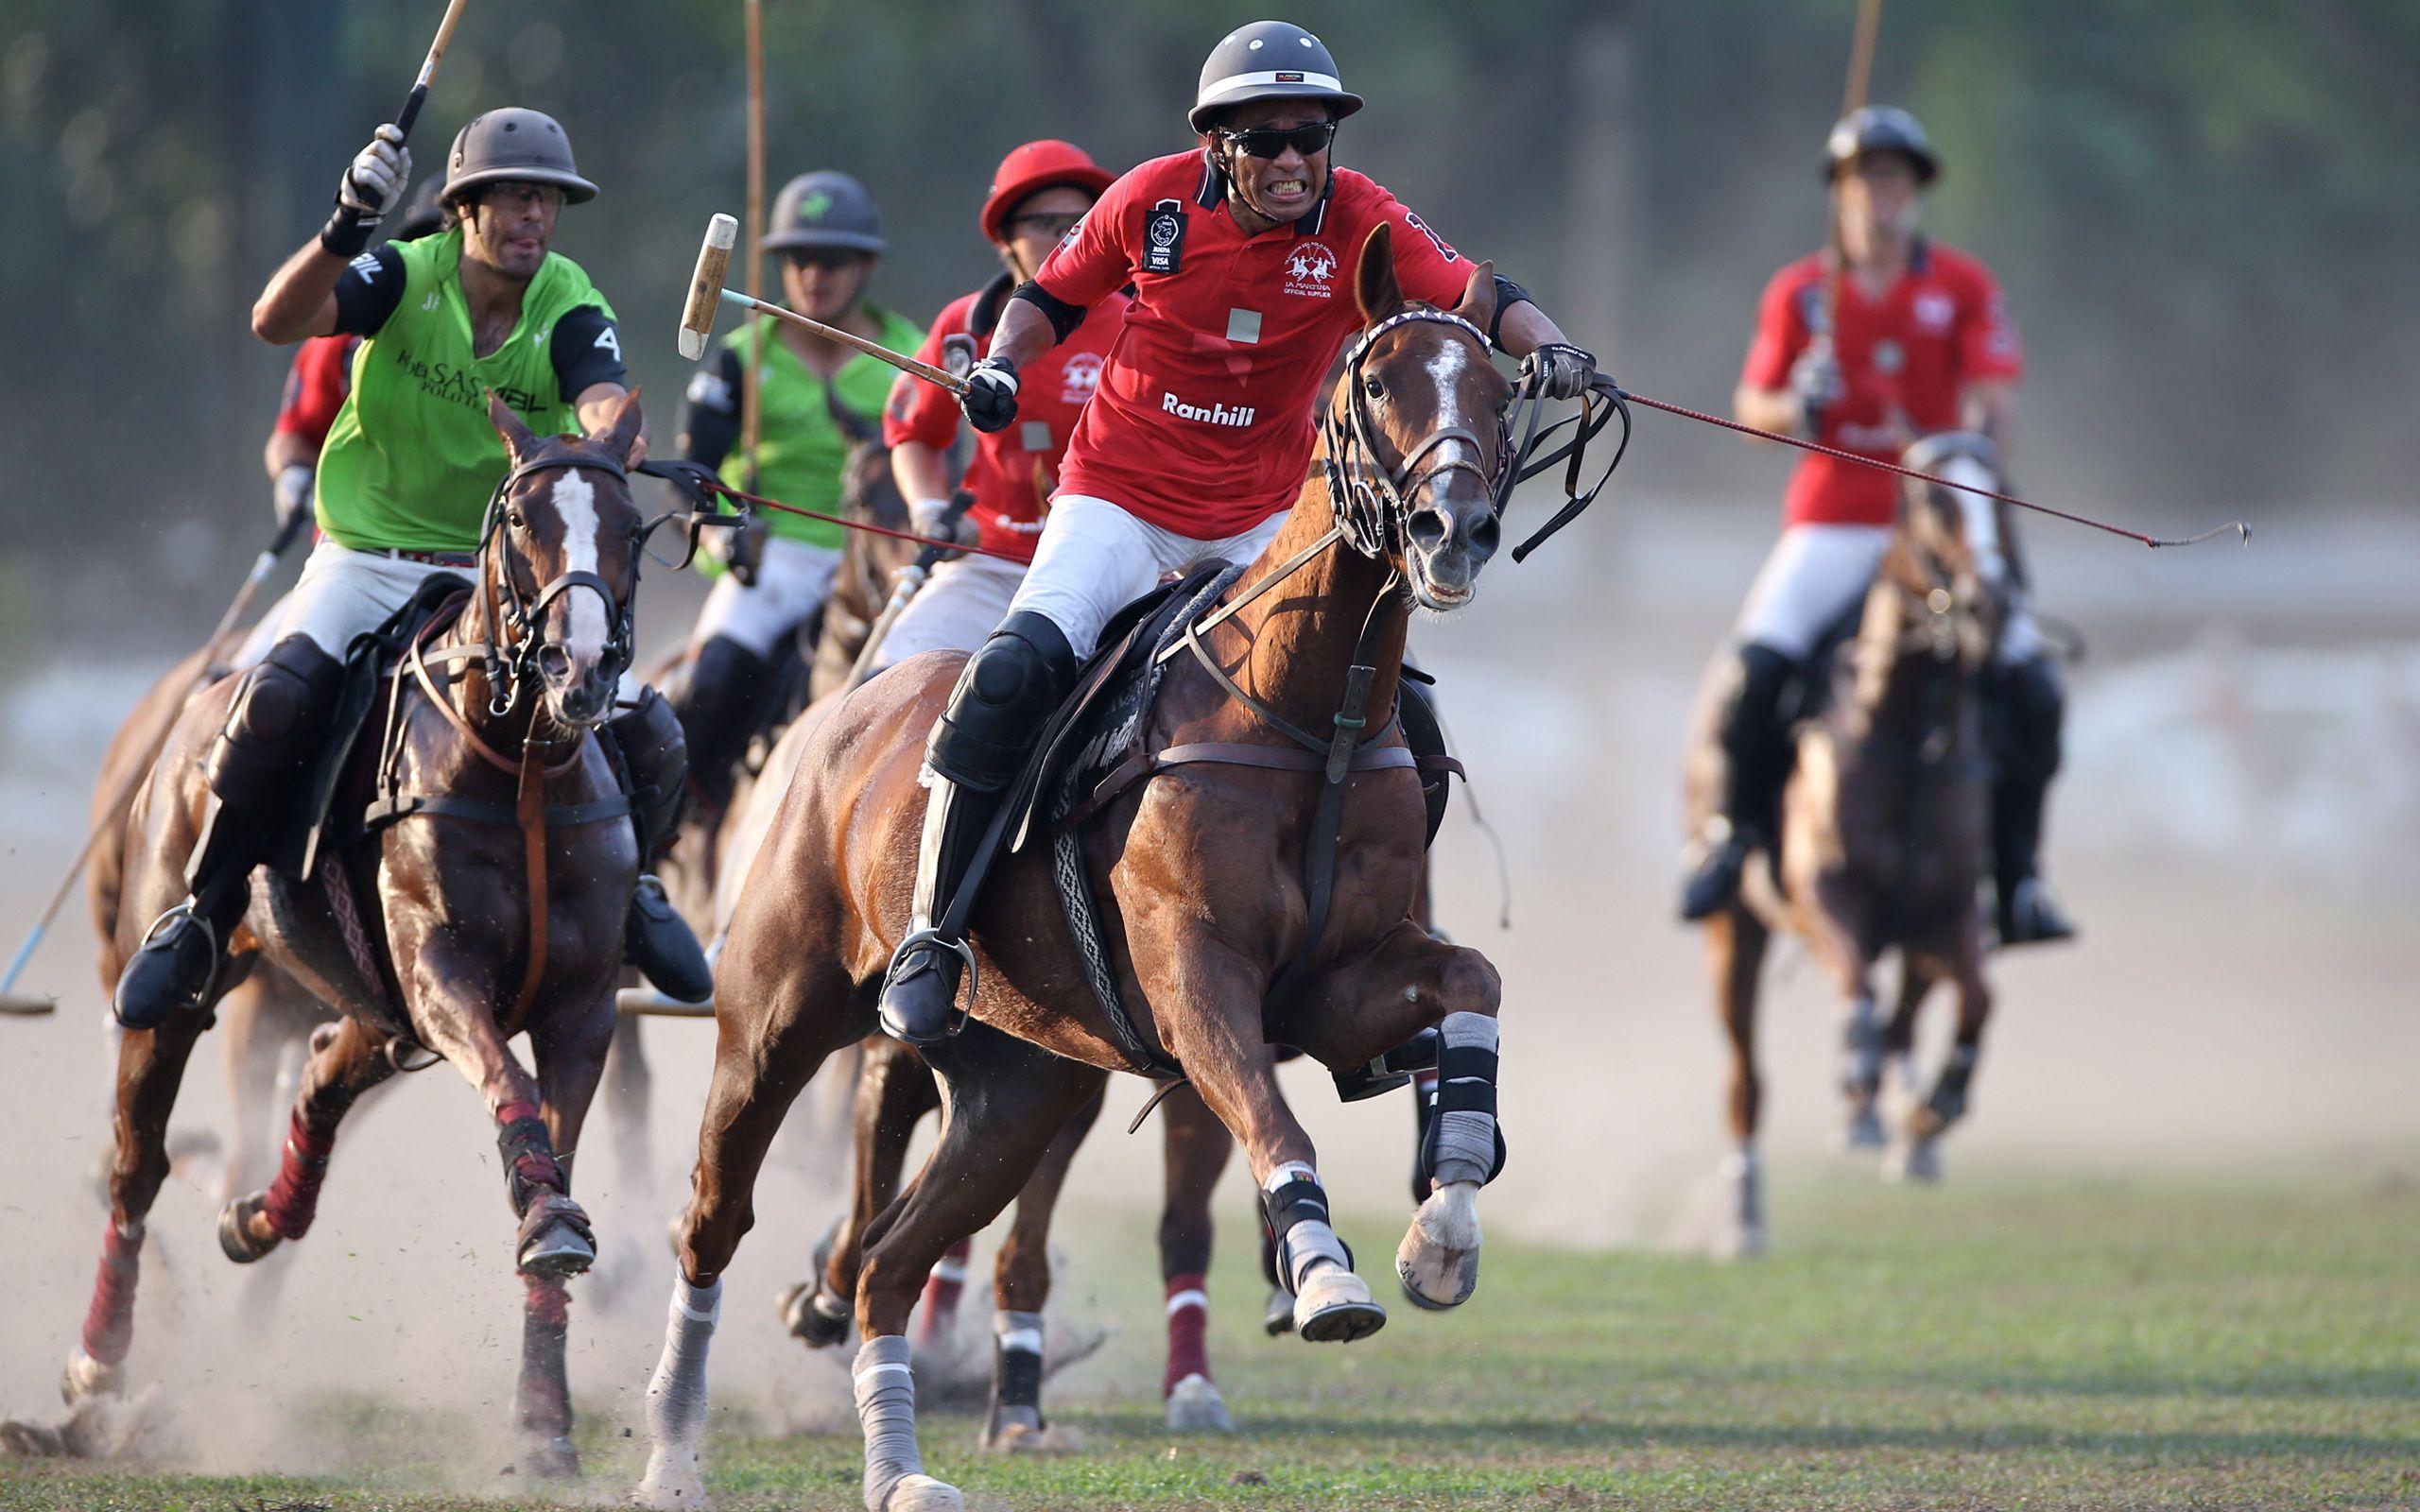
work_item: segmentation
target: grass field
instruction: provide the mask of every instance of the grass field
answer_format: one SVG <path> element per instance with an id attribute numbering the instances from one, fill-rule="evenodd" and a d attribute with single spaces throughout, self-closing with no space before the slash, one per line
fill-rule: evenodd
<path id="1" fill-rule="evenodd" d="M 1079 1453 L 1008 1461 L 977 1457 L 972 1417 L 927 1415 L 924 1441 L 928 1469 L 966 1488 L 973 1505 L 1029 1509 L 1138 1507 L 2420 1507 L 2420 1190 L 2394 1177 L 2112 1178 L 1968 1174 L 1936 1193 L 1887 1190 L 1841 1170 L 1777 1181 L 1779 1251 L 1761 1263 L 1725 1267 L 1682 1254 L 1496 1247 L 1473 1304 L 1443 1318 L 1401 1308 L 1375 1340 L 1338 1349 L 1260 1339 L 1251 1258 L 1232 1242 L 1215 1279 L 1214 1357 L 1244 1431 L 1232 1440 L 1173 1442 L 1159 1429 L 1154 1402 L 1117 1392 L 1157 1382 L 1155 1299 L 1143 1265 L 1123 1291 L 1107 1279 L 1087 1304 L 1127 1324 L 1103 1353 L 1064 1380 L 1054 1419 L 1083 1435 Z M 308 1406 L 359 1465 L 341 1476 L 222 1478 L 54 1462 L 0 1462 L 0 1509 L 424 1509 L 553 1505 L 505 1481 L 467 1482 L 447 1439 L 471 1425 L 338 1398 Z M 856 1434 L 775 1437 L 727 1417 L 709 1440 L 709 1479 L 724 1509 L 857 1507 Z M 589 1475 L 562 1503 L 610 1504 L 635 1476 L 642 1442 L 594 1412 L 583 1428 Z M 1347 1226 L 1373 1277 L 1383 1276 L 1394 1227 L 1371 1218 Z M 765 1342 L 726 1320 L 723 1350 Z"/>

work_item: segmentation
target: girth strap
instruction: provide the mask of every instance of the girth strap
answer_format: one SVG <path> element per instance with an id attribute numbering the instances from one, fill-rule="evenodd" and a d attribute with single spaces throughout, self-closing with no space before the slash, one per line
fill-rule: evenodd
<path id="1" fill-rule="evenodd" d="M 366 833 L 416 816 L 455 818 L 475 822 L 519 825 L 521 818 L 517 805 L 437 795 L 395 795 L 367 805 L 361 826 Z M 625 793 L 585 803 L 546 805 L 543 823 L 551 830 L 628 817 L 635 811 L 632 799 Z"/>
<path id="2" fill-rule="evenodd" d="M 1127 789 L 1178 766 L 1196 764 L 1230 765 L 1274 770 L 1309 772 L 1324 770 L 1328 760 L 1327 752 L 1239 743 L 1191 743 L 1172 747 L 1155 753 L 1135 747 L 1061 821 L 1063 830 L 1080 827 Z M 1409 768 L 1424 771 L 1443 771 L 1468 779 L 1460 761 L 1448 755 L 1419 756 L 1405 747 L 1382 746 L 1387 730 L 1353 751 L 1346 765 L 1349 772 Z"/>

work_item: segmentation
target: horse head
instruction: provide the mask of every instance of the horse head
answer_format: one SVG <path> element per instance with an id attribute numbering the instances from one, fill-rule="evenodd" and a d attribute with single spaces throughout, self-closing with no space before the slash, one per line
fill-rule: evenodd
<path id="1" fill-rule="evenodd" d="M 838 512 L 846 518 L 904 531 L 910 524 L 908 504 L 898 486 L 880 425 L 846 406 L 827 384 L 824 394 L 827 411 L 849 446 L 842 465 Z M 881 607 L 892 573 L 913 558 L 915 546 L 866 531 L 852 531 L 843 549 L 849 578 L 860 587 L 865 602 L 860 610 L 868 614 Z M 899 383 L 917 382 L 903 375 Z"/>
<path id="2" fill-rule="evenodd" d="M 547 719 L 565 730 L 595 727 L 611 713 L 619 678 L 631 655 L 632 606 L 645 527 L 628 484 L 627 468 L 643 421 L 637 394 L 627 394 L 602 431 L 582 437 L 538 437 L 498 397 L 491 396 L 489 417 L 506 444 L 511 467 L 491 504 L 481 546 L 481 593 L 493 646 L 490 678 L 491 714 L 508 713 L 530 677 L 538 680 Z"/>
<path id="3" fill-rule="evenodd" d="M 1996 446 L 1988 438 L 1974 432 L 1945 432 L 1923 438 L 1906 452 L 1905 466 L 1937 474 L 1962 487 L 1949 488 L 1914 479 L 1903 480 L 1898 524 L 1899 537 L 1889 572 L 1901 589 L 1907 627 L 1930 643 L 1940 659 L 1958 658 L 1970 673 L 1988 663 L 2008 613 L 2014 590 L 2004 507 L 1998 502 L 1968 490 L 2006 490 Z"/>
<path id="4" fill-rule="evenodd" d="M 1364 243 L 1355 287 L 1365 328 L 1347 354 L 1324 423 L 1330 496 L 1347 542 L 1363 555 L 1389 561 L 1422 608 L 1443 613 L 1475 597 L 1477 576 L 1500 544 L 1501 524 L 1494 505 L 1497 483 L 1511 459 L 1506 416 L 1513 386 L 1490 361 L 1486 328 L 1496 313 L 1492 264 L 1478 264 L 1457 306 L 1446 311 L 1406 300 L 1396 278 L 1390 227 L 1382 223 Z"/>

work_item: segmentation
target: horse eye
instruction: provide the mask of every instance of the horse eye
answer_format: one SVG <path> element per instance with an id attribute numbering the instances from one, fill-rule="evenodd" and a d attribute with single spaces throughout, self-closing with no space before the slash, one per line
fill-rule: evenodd
<path id="1" fill-rule="evenodd" d="M 1365 380 L 1364 390 L 1368 397 L 1375 399 L 1384 397 L 1385 391 L 1383 383 L 1377 377 L 1372 377 Z"/>
<path id="2" fill-rule="evenodd" d="M 527 518 L 519 509 L 508 510 L 507 522 L 510 526 L 515 529 L 527 528 Z"/>

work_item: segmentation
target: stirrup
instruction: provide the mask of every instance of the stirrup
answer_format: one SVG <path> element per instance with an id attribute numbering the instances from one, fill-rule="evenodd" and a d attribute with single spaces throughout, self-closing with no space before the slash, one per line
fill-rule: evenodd
<path id="1" fill-rule="evenodd" d="M 961 984 L 952 994 L 951 1005 L 942 1033 L 943 1040 L 956 1038 L 965 1027 L 970 1013 L 959 1003 L 973 999 L 980 976 L 971 945 L 963 938 L 953 939 L 932 926 L 911 931 L 898 945 L 887 969 L 880 997 L 886 1001 L 896 984 L 900 967 L 916 951 L 939 948 L 956 955 L 964 972 Z M 892 1032 L 885 1013 L 883 1027 L 886 1033 Z M 915 1043 L 900 1036 L 905 1043 Z"/>
<path id="2" fill-rule="evenodd" d="M 195 898 L 188 896 L 154 919 L 133 955 L 129 957 L 129 968 L 179 919 L 189 919 L 201 930 L 208 951 L 208 969 L 194 990 L 181 994 L 170 1005 L 172 1010 L 199 1011 L 223 967 L 222 945 L 216 927 L 209 916 L 200 910 Z M 122 971 L 117 989 L 112 992 L 111 1012 L 120 1024 L 130 1028 L 157 1028 L 158 1024 L 130 1024 L 121 1011 L 118 998 L 125 986 L 126 971 Z M 166 1022 L 166 1014 L 159 1022 Z"/>

